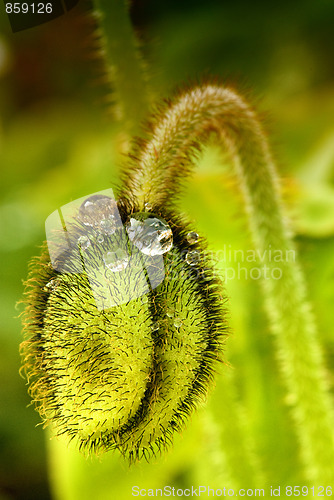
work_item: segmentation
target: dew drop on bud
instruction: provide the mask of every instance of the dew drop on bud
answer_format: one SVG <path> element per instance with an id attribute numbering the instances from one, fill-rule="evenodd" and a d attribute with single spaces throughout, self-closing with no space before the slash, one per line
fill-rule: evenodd
<path id="1" fill-rule="evenodd" d="M 112 272 L 119 272 L 123 270 L 128 266 L 129 258 L 127 253 L 123 250 L 119 248 L 117 250 L 108 252 L 104 255 L 103 254 L 103 258 L 106 269 Z"/>
<path id="2" fill-rule="evenodd" d="M 180 318 L 175 318 L 174 322 L 174 326 L 177 328 L 180 328 L 182 324 L 182 320 L 181 322 Z"/>
<path id="3" fill-rule="evenodd" d="M 58 281 L 56 279 L 52 279 L 46 284 L 43 290 L 47 292 L 51 292 L 55 290 L 58 284 Z"/>
<path id="4" fill-rule="evenodd" d="M 173 235 L 170 227 L 167 222 L 159 217 L 152 214 L 140 213 L 132 215 L 126 225 L 126 229 L 130 240 L 139 250 L 145 254 L 150 256 L 161 255 L 169 251 L 173 245 Z"/>
<path id="5" fill-rule="evenodd" d="M 147 211 L 151 211 L 153 207 L 153 205 L 151 203 L 147 202 L 145 204 L 145 208 Z"/>
<path id="6" fill-rule="evenodd" d="M 199 236 L 196 232 L 189 232 L 186 237 L 189 244 L 193 244 L 197 243 Z"/>
<path id="7" fill-rule="evenodd" d="M 99 243 L 103 243 L 104 239 L 103 235 L 101 234 L 100 233 L 97 237 L 97 242 Z"/>
<path id="8" fill-rule="evenodd" d="M 78 243 L 80 246 L 82 250 L 87 250 L 91 244 L 91 242 L 90 240 L 87 236 L 83 235 L 78 238 Z"/>
<path id="9" fill-rule="evenodd" d="M 116 201 L 109 197 L 104 195 L 93 195 L 85 200 L 80 206 L 78 216 L 81 221 L 87 226 L 99 229 L 106 234 L 113 234 L 116 230 L 118 226 L 118 211 Z"/>
<path id="10" fill-rule="evenodd" d="M 187 253 L 185 259 L 187 263 L 191 266 L 194 266 L 198 264 L 200 260 L 200 255 L 199 251 L 195 250 L 193 250 L 188 252 Z"/>
<path id="11" fill-rule="evenodd" d="M 104 219 L 100 221 L 99 228 L 103 233 L 107 235 L 111 235 L 115 232 L 118 227 L 114 216 L 112 214 L 108 219 Z"/>

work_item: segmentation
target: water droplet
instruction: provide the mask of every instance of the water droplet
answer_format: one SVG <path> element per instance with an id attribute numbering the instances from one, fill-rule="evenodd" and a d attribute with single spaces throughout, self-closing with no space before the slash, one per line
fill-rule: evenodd
<path id="1" fill-rule="evenodd" d="M 115 216 L 118 212 L 117 205 L 114 199 L 104 195 L 93 195 L 85 200 L 81 205 L 79 209 L 79 218 L 86 226 L 95 227 L 99 227 L 107 232 L 107 234 L 112 234 L 116 229 L 116 220 Z"/>
<path id="2" fill-rule="evenodd" d="M 110 215 L 109 218 L 101 220 L 99 224 L 99 229 L 105 234 L 109 235 L 113 234 L 116 230 L 118 225 L 117 224 L 115 217 L 116 216 Z"/>
<path id="3" fill-rule="evenodd" d="M 195 232 L 189 232 L 186 237 L 189 244 L 195 244 L 198 240 L 199 239 L 199 235 Z"/>
<path id="4" fill-rule="evenodd" d="M 190 266 L 194 266 L 198 264 L 200 260 L 200 252 L 196 250 L 191 251 L 187 252 L 185 259 L 186 261 Z"/>
<path id="5" fill-rule="evenodd" d="M 101 234 L 100 233 L 97 237 L 97 242 L 99 243 L 103 243 L 104 239 L 103 235 Z"/>
<path id="6" fill-rule="evenodd" d="M 78 243 L 80 246 L 82 250 L 87 250 L 90 245 L 91 245 L 91 241 L 90 240 L 87 236 L 83 235 L 78 238 Z"/>
<path id="7" fill-rule="evenodd" d="M 127 267 L 129 260 L 128 254 L 123 250 L 119 248 L 115 251 L 107 252 L 103 257 L 104 262 L 106 267 L 109 271 L 115 272 L 119 272 L 123 270 Z"/>
<path id="8" fill-rule="evenodd" d="M 166 221 L 156 216 L 143 213 L 134 214 L 127 223 L 126 227 L 129 238 L 135 246 L 145 254 L 153 256 L 156 255 L 161 255 L 169 251 L 173 245 L 173 235 L 171 229 Z"/>
<path id="9" fill-rule="evenodd" d="M 153 207 L 153 205 L 151 203 L 147 202 L 145 204 L 145 208 L 147 211 L 151 211 Z"/>
<path id="10" fill-rule="evenodd" d="M 147 295 L 143 295 L 141 298 L 141 300 L 143 304 L 148 303 L 148 299 Z"/>
<path id="11" fill-rule="evenodd" d="M 45 285 L 46 286 L 42 289 L 47 292 L 51 292 L 55 290 L 58 285 L 58 280 L 54 279 L 52 279 Z"/>
<path id="12" fill-rule="evenodd" d="M 166 314 L 168 314 L 166 315 L 170 318 L 174 317 L 174 311 L 170 309 L 168 309 Z"/>
<path id="13" fill-rule="evenodd" d="M 182 324 L 182 322 L 180 318 L 175 318 L 174 322 L 174 326 L 177 328 L 180 328 Z"/>
<path id="14" fill-rule="evenodd" d="M 160 327 L 159 322 L 154 322 L 153 324 L 152 322 L 151 329 L 153 331 L 157 331 L 159 328 Z"/>

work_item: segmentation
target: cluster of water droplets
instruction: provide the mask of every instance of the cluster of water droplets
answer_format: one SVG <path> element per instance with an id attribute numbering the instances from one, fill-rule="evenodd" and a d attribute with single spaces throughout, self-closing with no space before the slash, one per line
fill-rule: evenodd
<path id="1" fill-rule="evenodd" d="M 178 317 L 176 316 L 174 311 L 168 310 L 167 312 L 167 316 L 170 320 L 173 326 L 177 329 L 178 329 L 183 325 L 183 321 Z M 151 327 L 151 331 L 154 332 L 158 331 L 163 325 L 158 321 L 156 321 L 152 323 Z"/>
<path id="2" fill-rule="evenodd" d="M 173 309 L 169 308 L 166 313 L 167 316 L 171 321 L 174 327 L 178 329 L 182 326 L 183 322 L 182 322 L 181 318 L 178 317 Z"/>
<path id="3" fill-rule="evenodd" d="M 195 250 L 190 250 L 186 253 L 185 257 L 185 261 L 191 266 L 195 266 L 199 264 L 200 260 L 200 253 L 198 250 L 194 249 Z M 190 245 L 194 245 L 198 242 L 199 236 L 196 232 L 191 231 L 187 234 L 186 238 L 188 242 Z"/>
<path id="4" fill-rule="evenodd" d="M 166 312 L 166 315 L 167 317 L 174 327 L 178 329 L 182 326 L 183 322 L 177 315 L 175 310 L 171 308 L 168 308 Z"/>
<path id="5" fill-rule="evenodd" d="M 82 234 L 78 237 L 77 242 L 80 250 L 84 255 L 93 244 L 102 245 L 106 242 L 112 243 L 113 239 L 109 238 L 115 234 L 114 248 L 103 247 L 102 261 L 105 271 L 105 276 L 111 278 L 113 273 L 118 273 L 128 268 L 135 246 L 147 258 L 152 258 L 163 255 L 171 250 L 173 246 L 173 234 L 169 225 L 165 220 L 151 212 L 153 206 L 150 202 L 145 203 L 144 211 L 131 215 L 124 226 L 119 213 L 116 201 L 111 197 L 101 194 L 95 194 L 84 200 L 79 208 L 77 216 L 79 221 L 90 229 L 87 234 Z M 199 238 L 197 232 L 191 231 L 185 236 L 190 247 L 185 256 L 186 263 L 190 266 L 198 266 L 201 259 L 201 253 L 195 248 Z M 176 328 L 180 327 L 182 323 L 173 313 L 167 313 L 167 317 L 173 319 L 173 323 Z M 44 287 L 44 291 L 53 291 L 57 285 L 56 280 L 52 280 Z M 156 324 L 151 328 L 158 329 L 160 325 Z"/>
<path id="6" fill-rule="evenodd" d="M 128 238 L 132 244 L 136 247 L 144 254 L 150 256 L 162 255 L 170 250 L 173 245 L 173 236 L 171 228 L 163 219 L 155 215 L 148 213 L 152 208 L 151 203 L 145 203 L 145 212 L 132 214 L 125 226 Z M 85 225 L 94 229 L 95 235 L 95 242 L 102 244 L 107 236 L 113 235 L 117 229 L 124 227 L 119 214 L 115 200 L 107 196 L 97 194 L 88 198 L 81 204 L 78 214 L 78 219 Z M 128 266 L 129 260 L 129 255 L 125 249 L 117 247 L 114 251 L 110 251 L 103 255 L 103 260 L 106 270 L 110 272 L 119 272 L 123 270 Z M 78 244 L 81 250 L 85 252 L 92 244 L 92 236 L 82 235 L 78 239 Z"/>
<path id="7" fill-rule="evenodd" d="M 173 243 L 173 236 L 171 228 L 165 220 L 150 212 L 153 207 L 151 203 L 147 202 L 143 212 L 136 213 L 131 215 L 125 225 L 126 232 L 131 244 L 133 245 L 145 255 L 153 257 L 164 254 L 171 250 Z M 95 241 L 100 244 L 104 242 L 106 237 L 114 234 L 116 230 L 123 227 L 122 222 L 120 218 L 115 200 L 107 196 L 97 194 L 86 199 L 80 206 L 78 216 L 79 220 L 85 225 L 94 229 L 96 234 Z M 126 248 L 119 247 L 107 252 L 103 255 L 103 262 L 106 270 L 106 274 L 120 272 L 127 268 L 129 264 L 130 256 Z M 195 248 L 188 250 L 185 256 L 185 260 L 190 267 L 199 266 L 201 256 L 199 251 Z M 92 242 L 89 236 L 85 235 L 81 235 L 78 239 L 78 243 L 81 249 L 85 251 L 91 246 Z M 186 238 L 188 243 L 193 246 L 198 242 L 199 237 L 196 232 L 192 231 L 187 234 Z"/>
<path id="8" fill-rule="evenodd" d="M 80 249 L 85 252 L 95 243 L 102 245 L 106 242 L 111 242 L 110 237 L 120 230 L 115 236 L 115 248 L 103 248 L 102 259 L 106 277 L 110 279 L 114 273 L 118 273 L 129 267 L 131 257 L 134 246 L 143 254 L 149 258 L 162 255 L 170 251 L 173 246 L 173 233 L 168 223 L 160 217 L 150 212 L 153 208 L 150 203 L 146 203 L 144 211 L 131 215 L 123 227 L 115 199 L 104 195 L 98 194 L 89 197 L 81 204 L 78 214 L 78 218 L 81 223 L 91 229 L 88 234 L 81 234 L 77 241 Z M 198 266 L 201 259 L 201 253 L 195 248 L 200 236 L 192 230 L 186 237 L 189 247 L 184 259 L 189 266 Z M 181 328 L 183 323 L 174 309 L 167 309 L 165 320 L 177 329 Z M 45 285 L 44 290 L 48 292 L 55 290 L 58 284 L 58 279 L 52 279 Z M 158 331 L 163 325 L 156 321 L 151 324 L 152 333 Z M 141 299 L 143 304 L 148 303 L 148 295 L 143 295 Z"/>

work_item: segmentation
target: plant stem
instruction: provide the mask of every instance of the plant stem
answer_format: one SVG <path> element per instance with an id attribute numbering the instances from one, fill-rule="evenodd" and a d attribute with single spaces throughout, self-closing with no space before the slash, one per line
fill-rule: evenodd
<path id="1" fill-rule="evenodd" d="M 129 16 L 127 3 L 123 0 L 93 0 L 95 11 L 99 24 L 99 31 L 103 53 L 107 67 L 107 71 L 112 87 L 115 92 L 114 103 L 114 108 L 118 116 L 125 124 L 126 129 L 131 133 L 137 133 L 139 125 L 147 115 L 149 104 L 149 98 L 143 64 L 138 47 L 138 43 L 132 28 Z"/>
<path id="2" fill-rule="evenodd" d="M 223 400 L 214 397 L 210 399 L 206 413 L 207 424 L 206 428 L 209 436 L 212 432 L 211 440 L 215 440 L 217 452 L 223 455 L 224 471 L 220 471 L 221 479 L 223 479 L 222 484 L 228 480 L 233 480 L 233 485 L 231 485 L 234 489 L 247 488 L 257 488 L 264 485 L 264 480 L 261 465 L 255 452 L 255 447 L 252 441 L 252 435 L 248 432 L 247 421 L 247 417 L 244 409 L 238 400 L 236 392 L 236 385 L 232 369 L 226 369 L 217 381 L 217 386 L 215 389 L 219 395 L 223 396 Z M 213 473 L 210 480 L 214 485 L 215 480 L 218 488 L 220 485 Z"/>
<path id="3" fill-rule="evenodd" d="M 259 122 L 254 113 L 243 99 L 231 90 L 215 85 L 208 84 L 185 92 L 160 114 L 152 128 L 152 138 L 133 154 L 137 157 L 135 168 L 133 164 L 128 171 L 123 196 L 134 197 L 141 210 L 147 201 L 157 207 L 174 205 L 182 183 L 193 168 L 192 158 L 202 147 L 211 132 L 216 132 L 221 143 L 231 154 L 244 196 L 255 248 L 260 251 L 267 269 L 267 279 L 263 280 L 265 303 L 275 337 L 280 368 L 288 393 L 288 398 L 293 408 L 292 413 L 301 448 L 301 455 L 305 468 L 306 479 L 316 484 L 331 484 L 334 478 L 334 463 L 333 412 L 324 373 L 323 360 L 310 307 L 306 299 L 306 288 L 299 264 L 295 260 L 295 250 L 280 199 L 278 180 L 266 139 Z M 282 262 L 273 261 L 272 256 L 276 250 L 282 257 Z"/>

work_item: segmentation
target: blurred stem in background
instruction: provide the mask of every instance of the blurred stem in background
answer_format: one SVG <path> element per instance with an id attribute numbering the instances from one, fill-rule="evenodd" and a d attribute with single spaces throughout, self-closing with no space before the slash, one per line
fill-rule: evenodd
<path id="1" fill-rule="evenodd" d="M 334 458 L 333 409 L 325 377 L 325 371 L 313 316 L 306 298 L 305 284 L 296 256 L 296 252 L 286 220 L 279 191 L 279 182 L 264 133 L 256 116 L 245 101 L 233 91 L 216 85 L 207 84 L 189 90 L 180 95 L 166 110 L 156 117 L 151 139 L 137 155 L 137 168 L 132 170 L 130 165 L 123 195 L 136 198 L 141 210 L 147 201 L 156 206 L 167 204 L 173 205 L 184 180 L 193 169 L 192 160 L 195 152 L 203 149 L 210 131 L 215 131 L 223 148 L 227 148 L 231 154 L 243 194 L 254 245 L 269 271 L 263 280 L 265 303 L 273 332 L 276 337 L 277 354 L 279 359 L 282 377 L 286 385 L 301 449 L 301 456 L 305 469 L 305 478 L 316 484 L 330 484 L 334 477 Z"/>
<path id="2" fill-rule="evenodd" d="M 316 336 L 316 331 L 306 296 L 304 284 L 298 265 L 294 262 L 276 263 L 282 268 L 284 279 L 266 283 L 266 300 L 268 311 L 276 337 L 278 355 L 293 411 L 305 469 L 305 480 L 317 483 L 328 484 L 333 480 L 334 449 L 332 428 L 333 424 L 331 403 L 324 379 L 324 371 L 321 352 Z M 98 11 L 98 18 L 102 30 L 105 55 L 120 112 L 129 132 L 138 131 L 140 122 L 148 115 L 149 99 L 141 61 L 124 2 L 100 0 L 96 0 L 95 4 Z M 270 170 L 266 171 L 263 163 L 264 176 L 254 177 L 254 170 L 240 174 L 244 183 L 253 233 L 256 247 L 264 251 L 272 244 L 272 250 L 290 250 L 294 249 L 289 235 L 283 222 L 277 188 L 277 180 Z M 254 478 L 246 483 L 249 488 L 256 482 L 257 459 L 249 451 L 249 436 L 244 435 L 248 426 L 238 425 L 241 421 L 239 410 L 234 400 L 233 391 L 226 390 L 223 405 L 224 411 L 217 426 L 220 430 L 222 452 L 231 464 L 237 460 L 238 467 L 234 466 L 230 468 L 230 480 L 233 485 L 245 484 L 245 478 Z M 152 169 L 147 178 L 147 186 L 151 186 L 150 181 L 152 173 L 156 166 L 152 164 Z M 226 439 L 231 431 L 231 422 L 236 439 Z M 180 149 L 184 150 L 185 144 L 181 142 Z M 271 163 L 266 151 L 267 163 Z M 223 415 L 228 412 L 229 420 Z M 256 135 L 259 129 L 255 124 Z M 155 155 L 157 149 L 151 148 Z M 156 191 L 156 195 L 164 194 Z M 167 170 L 166 175 L 172 174 Z"/>
<path id="3" fill-rule="evenodd" d="M 111 84 L 113 92 L 110 96 L 112 100 L 112 109 L 130 135 L 138 133 L 138 128 L 142 121 L 147 117 L 150 99 L 147 87 L 147 75 L 144 69 L 144 64 L 138 48 L 139 44 L 132 29 L 131 23 L 128 13 L 128 2 L 123 0 L 94 0 L 94 14 L 98 22 L 99 27 L 97 33 L 100 38 L 102 55 L 106 64 L 107 76 Z"/>

